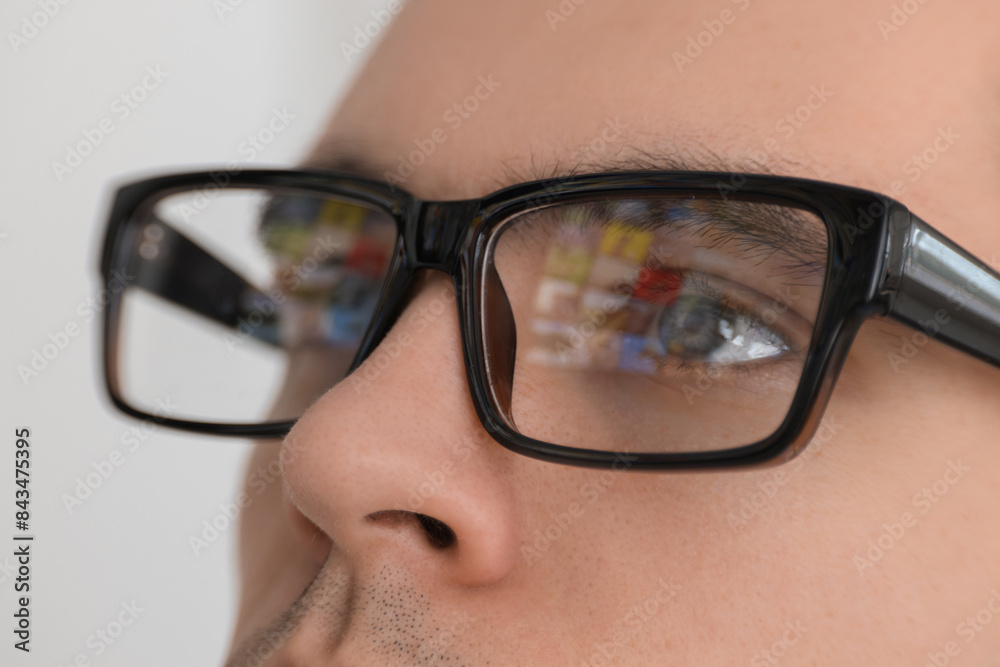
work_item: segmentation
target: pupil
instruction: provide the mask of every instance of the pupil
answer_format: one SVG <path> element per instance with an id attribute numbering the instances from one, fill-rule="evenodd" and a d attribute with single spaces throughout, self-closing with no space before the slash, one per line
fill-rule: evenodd
<path id="1" fill-rule="evenodd" d="M 725 341 L 722 332 L 722 317 L 719 305 L 710 299 L 699 295 L 687 295 L 677 299 L 673 305 L 665 309 L 660 318 L 658 332 L 665 354 L 691 360 L 705 358 Z"/>

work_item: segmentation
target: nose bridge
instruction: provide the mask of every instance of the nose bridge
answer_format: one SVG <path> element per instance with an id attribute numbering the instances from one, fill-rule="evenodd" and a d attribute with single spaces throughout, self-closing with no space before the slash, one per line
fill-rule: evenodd
<path id="1" fill-rule="evenodd" d="M 369 563 L 388 562 L 411 571 L 417 577 L 434 577 L 432 583 L 474 588 L 499 582 L 519 563 L 521 539 L 506 460 L 513 455 L 494 445 L 482 430 L 461 377 L 463 369 L 454 307 L 448 308 L 439 289 L 448 283 L 439 275 L 407 305 L 408 313 L 385 339 L 385 346 L 355 371 L 354 380 L 335 384 L 307 410 L 284 442 L 283 468 L 287 491 L 297 511 L 322 531 L 351 566 L 363 571 Z"/>
<path id="2" fill-rule="evenodd" d="M 480 200 L 462 200 L 445 202 L 418 202 L 414 215 L 415 223 L 407 226 L 405 242 L 408 252 L 408 258 L 414 269 L 427 268 L 441 270 L 451 274 L 462 248 L 462 242 L 468 229 L 474 220 L 480 204 Z"/>

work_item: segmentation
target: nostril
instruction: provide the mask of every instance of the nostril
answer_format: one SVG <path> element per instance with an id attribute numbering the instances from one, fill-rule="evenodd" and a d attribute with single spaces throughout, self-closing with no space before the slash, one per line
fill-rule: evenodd
<path id="1" fill-rule="evenodd" d="M 406 511 L 385 510 L 372 513 L 366 516 L 368 521 L 389 525 L 399 525 L 416 520 L 422 529 L 429 544 L 434 548 L 445 549 L 457 543 L 457 537 L 454 531 L 445 523 L 432 517 L 422 514 Z"/>
<path id="2" fill-rule="evenodd" d="M 424 530 L 430 544 L 435 547 L 442 549 L 450 547 L 456 543 L 457 537 L 454 531 L 446 524 L 432 517 L 421 514 L 416 514 L 417 518 Z"/>

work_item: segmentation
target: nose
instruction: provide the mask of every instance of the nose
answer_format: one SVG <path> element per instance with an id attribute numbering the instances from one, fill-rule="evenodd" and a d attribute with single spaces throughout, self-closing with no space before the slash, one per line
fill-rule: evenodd
<path id="1" fill-rule="evenodd" d="M 436 277 L 424 283 L 383 342 L 353 374 L 331 389 L 302 416 L 283 444 L 282 458 L 288 493 L 295 512 L 309 521 L 330 540 L 330 549 L 360 572 L 368 564 L 390 560 L 420 576 L 435 577 L 434 585 L 487 586 L 504 578 L 517 566 L 519 553 L 518 523 L 509 471 L 512 454 L 490 439 L 480 426 L 469 395 L 462 358 L 454 290 L 446 278 Z"/>

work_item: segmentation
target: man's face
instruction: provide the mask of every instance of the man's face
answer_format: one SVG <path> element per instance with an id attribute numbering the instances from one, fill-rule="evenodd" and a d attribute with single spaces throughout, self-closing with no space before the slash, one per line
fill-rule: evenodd
<path id="1" fill-rule="evenodd" d="M 341 381 L 312 405 L 283 444 L 259 445 L 250 463 L 248 484 L 257 484 L 241 536 L 244 594 L 235 640 L 234 665 L 265 656 L 280 664 L 748 664 L 1000 664 L 1000 446 L 1000 374 L 973 359 L 887 320 L 869 321 L 856 340 L 817 437 L 799 458 L 778 468 L 749 472 L 645 474 L 577 469 L 520 457 L 487 438 L 473 410 L 463 366 L 454 295 L 446 276 L 428 274 L 383 346 L 408 338 L 387 363 L 368 361 L 357 372 L 366 382 Z M 476 198 L 510 183 L 566 173 L 633 168 L 726 168 L 815 178 L 875 190 L 899 199 L 937 228 L 997 267 L 1000 243 L 995 211 L 1000 210 L 1000 7 L 988 0 L 951 4 L 848 0 L 828 10 L 809 3 L 732 0 L 710 3 L 667 0 L 479 3 L 452 1 L 414 3 L 400 15 L 336 115 L 314 163 L 361 166 L 426 199 Z M 261 474 L 282 452 L 284 482 L 261 483 Z"/>

